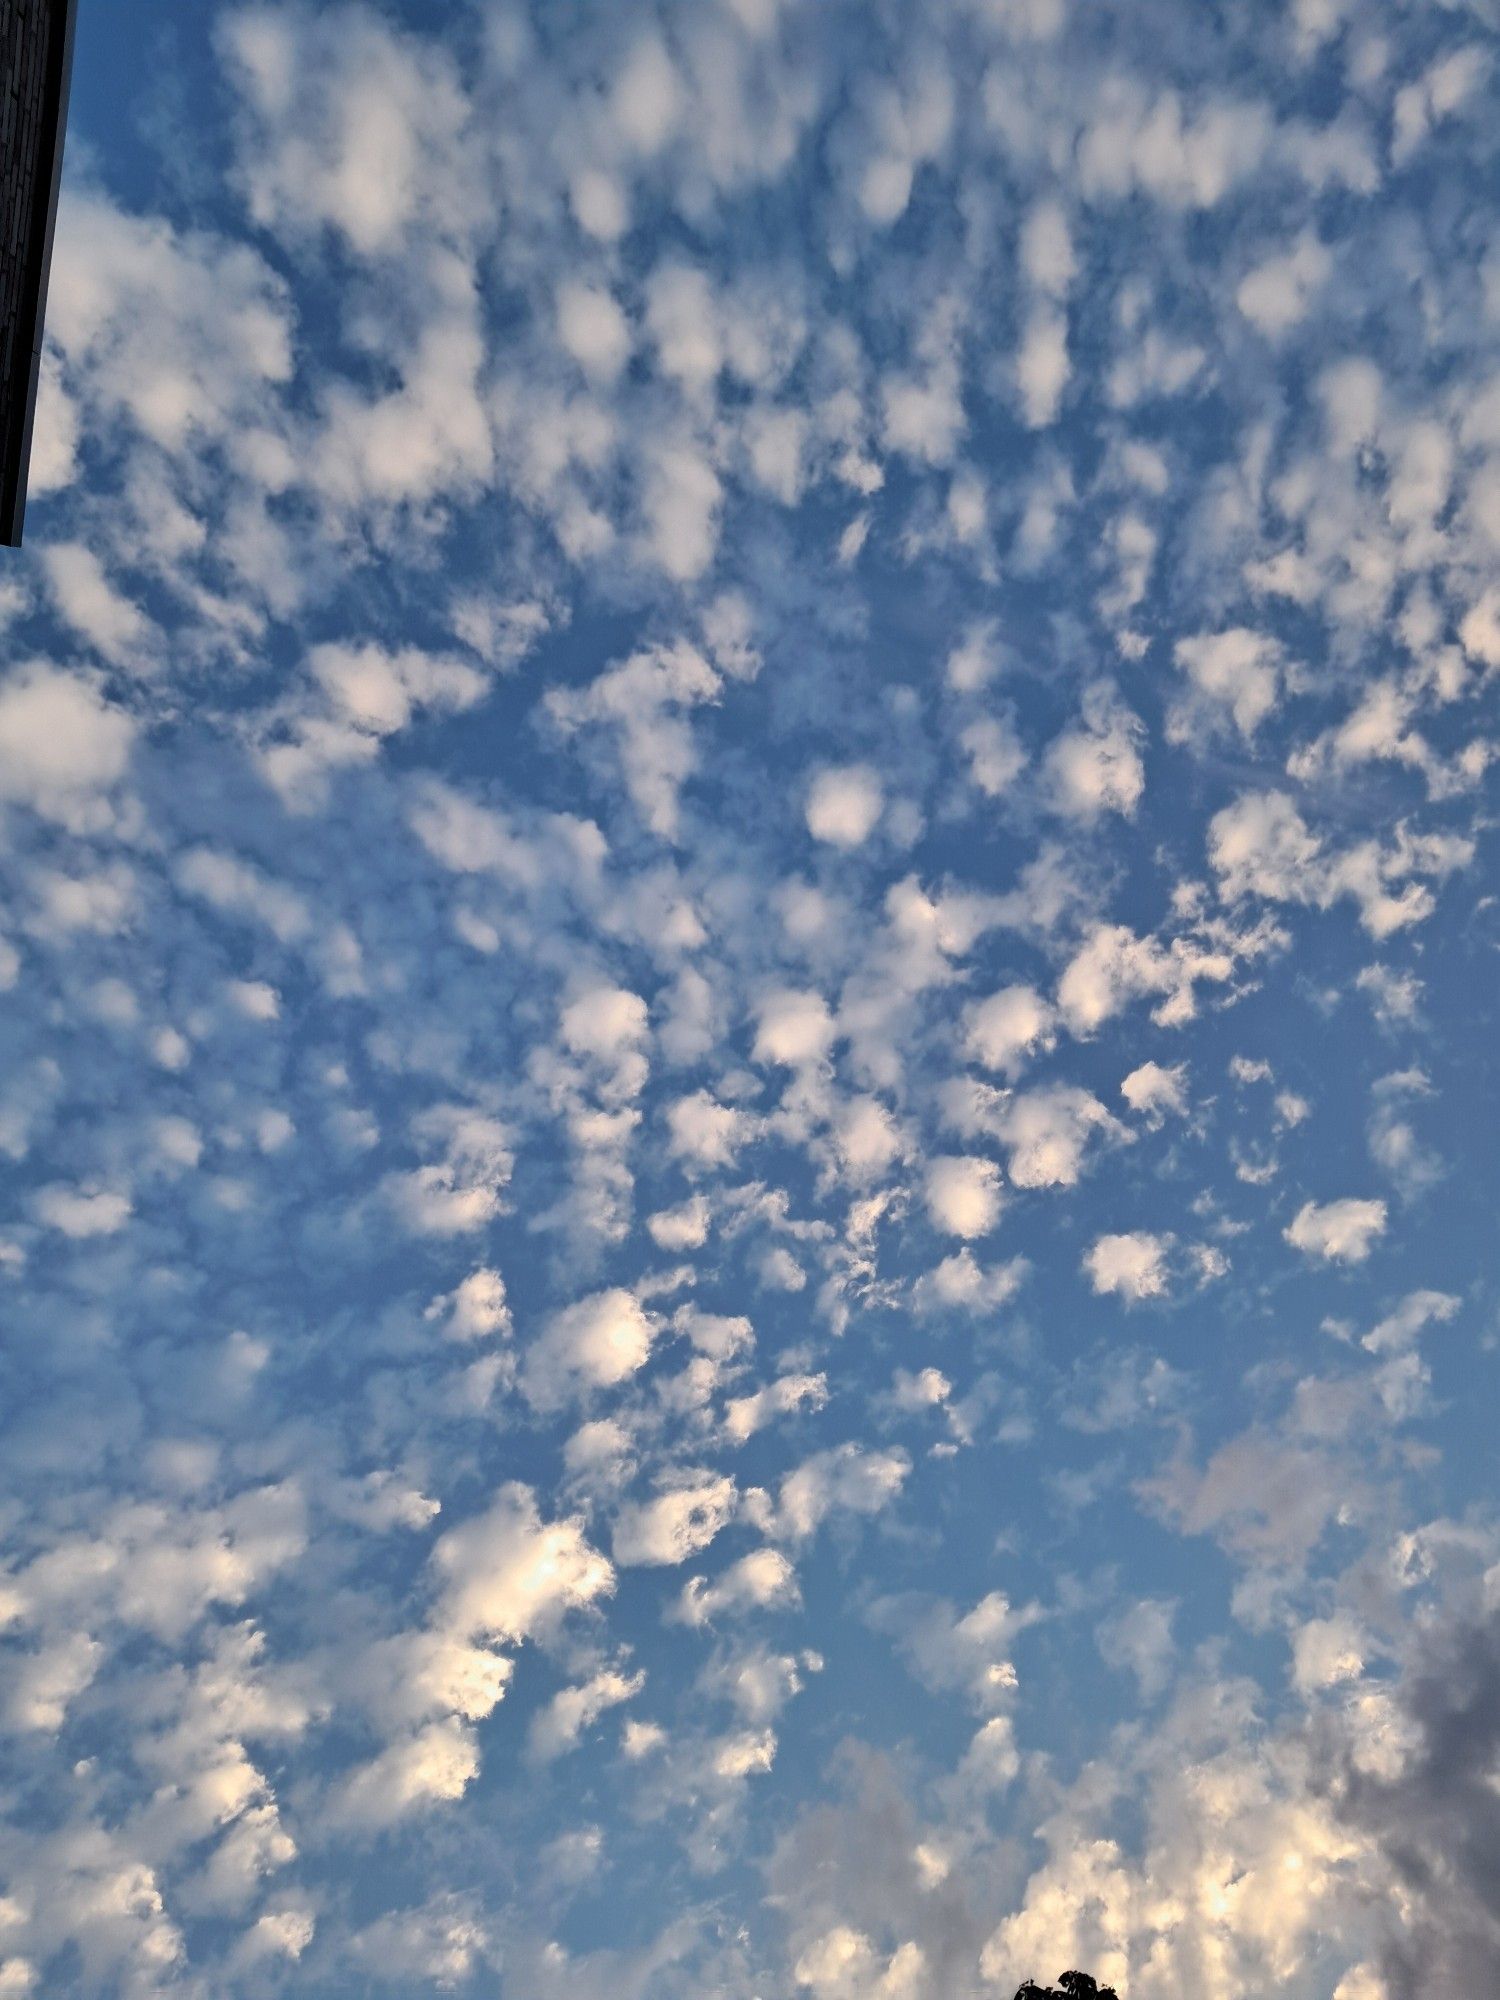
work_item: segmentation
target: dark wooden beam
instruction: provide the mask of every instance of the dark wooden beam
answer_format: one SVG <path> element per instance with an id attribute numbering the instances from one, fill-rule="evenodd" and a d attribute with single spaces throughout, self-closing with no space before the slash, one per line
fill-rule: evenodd
<path id="1" fill-rule="evenodd" d="M 66 121 L 76 0 L 0 0 L 0 297 L 0 543 L 15 547 L 21 543 L 48 283 Z"/>

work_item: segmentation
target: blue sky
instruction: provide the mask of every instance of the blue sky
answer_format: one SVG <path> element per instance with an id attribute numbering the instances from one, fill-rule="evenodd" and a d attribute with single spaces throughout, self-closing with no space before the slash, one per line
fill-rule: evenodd
<path id="1" fill-rule="evenodd" d="M 1500 243 L 1492 0 L 1086 8 L 1060 0 L 99 7 L 83 1 L 25 547 L 0 580 L 2 1395 L 0 1995 L 484 1995 L 507 2000 L 974 2000 L 1084 1964 L 1133 2000 L 1401 2000 L 1500 1987 L 1500 1526 L 1496 1511 L 1494 688 L 1500 665 Z"/>

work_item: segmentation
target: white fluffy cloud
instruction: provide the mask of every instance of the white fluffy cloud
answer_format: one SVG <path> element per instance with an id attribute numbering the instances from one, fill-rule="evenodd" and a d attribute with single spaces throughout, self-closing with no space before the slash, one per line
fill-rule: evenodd
<path id="1" fill-rule="evenodd" d="M 481 1767 L 473 1731 L 455 1719 L 432 1722 L 392 1744 L 349 1776 L 337 1790 L 332 1805 L 333 1820 L 352 1830 L 382 1830 L 411 1813 L 461 1798 Z"/>
<path id="2" fill-rule="evenodd" d="M 39 1220 L 67 1237 L 81 1239 L 115 1234 L 123 1228 L 131 1215 L 132 1207 L 130 1197 L 119 1190 L 79 1187 L 56 1184 L 39 1189 L 32 1202 Z"/>
<path id="3" fill-rule="evenodd" d="M 38 662 L 14 670 L 0 685 L 0 801 L 24 805 L 82 831 L 97 819 L 101 799 L 126 774 L 136 730 L 128 713 L 105 700 L 90 680 Z"/>
<path id="4" fill-rule="evenodd" d="M 1029 985 L 1010 985 L 967 1007 L 964 1017 L 964 1044 L 967 1055 L 988 1069 L 1013 1075 L 1023 1066 L 1025 1058 L 1052 1048 L 1055 1037 L 1053 1008 Z"/>
<path id="5" fill-rule="evenodd" d="M 750 1120 L 738 1107 L 721 1103 L 704 1089 L 669 1104 L 666 1113 L 671 1151 L 705 1168 L 728 1164 L 750 1133 Z"/>
<path id="6" fill-rule="evenodd" d="M 562 286 L 557 299 L 557 322 L 560 342 L 587 376 L 608 384 L 617 378 L 630 356 L 631 336 L 628 323 L 616 299 L 602 287 L 573 280 Z"/>
<path id="7" fill-rule="evenodd" d="M 998 798 L 1007 792 L 1026 766 L 1027 753 L 1013 727 L 998 717 L 981 717 L 963 729 L 960 741 L 968 762 L 970 779 L 986 798 Z"/>
<path id="8" fill-rule="evenodd" d="M 614 1573 L 608 1560 L 588 1543 L 580 1520 L 543 1521 L 532 1491 L 516 1483 L 505 1486 L 487 1510 L 443 1534 L 433 1551 L 433 1567 L 440 1586 L 439 1611 L 445 1627 L 459 1634 L 514 1643 L 552 1630 L 567 1612 L 586 1607 L 614 1589 Z"/>
<path id="9" fill-rule="evenodd" d="M 982 1266 L 967 1245 L 944 1259 L 918 1279 L 912 1293 L 919 1312 L 959 1310 L 975 1314 L 994 1310 L 1014 1297 L 1026 1277 L 1028 1267 L 1024 1259 L 1014 1258 L 994 1266 Z"/>
<path id="10" fill-rule="evenodd" d="M 1121 1082 L 1121 1095 L 1132 1110 L 1152 1124 L 1159 1124 L 1167 1115 L 1186 1115 L 1187 1107 L 1185 1064 L 1165 1066 L 1149 1060 L 1129 1073 Z"/>
<path id="11" fill-rule="evenodd" d="M 756 1059 L 795 1068 L 822 1060 L 831 1048 L 836 1031 L 834 1020 L 823 997 L 815 992 L 779 988 L 763 997 L 757 1009 L 757 1028 L 753 1050 Z"/>
<path id="12" fill-rule="evenodd" d="M 616 1561 L 625 1566 L 649 1565 L 676 1566 L 706 1547 L 729 1522 L 735 1510 L 737 1495 L 734 1481 L 726 1476 L 705 1473 L 683 1476 L 654 1498 L 626 1505 L 615 1516 L 612 1545 Z"/>
<path id="13" fill-rule="evenodd" d="M 1230 722 L 1241 738 L 1250 739 L 1278 706 L 1283 676 L 1281 651 L 1275 640 L 1246 628 L 1232 628 L 1216 634 L 1206 634 L 1180 640 L 1175 647 L 1175 660 L 1190 682 L 1191 693 L 1174 704 L 1168 716 L 1168 740 L 1180 742 L 1215 733 Z"/>
<path id="14" fill-rule="evenodd" d="M 621 1384 L 639 1371 L 648 1360 L 654 1335 L 653 1321 L 635 1294 L 615 1286 L 585 1298 L 555 1314 L 529 1348 L 522 1363 L 521 1382 L 527 1397 L 541 1409 L 556 1408 L 573 1396 Z"/>
<path id="15" fill-rule="evenodd" d="M 559 1025 L 561 1041 L 571 1053 L 589 1058 L 611 1072 L 613 1088 L 621 1095 L 636 1096 L 645 1078 L 645 1062 L 640 1052 L 649 1035 L 648 1012 L 645 1001 L 637 994 L 623 987 L 596 985 L 579 992 L 563 1009 Z"/>
<path id="16" fill-rule="evenodd" d="M 1031 428 L 1043 428 L 1055 420 L 1072 371 L 1068 349 L 1066 320 L 1058 310 L 1040 306 L 1029 316 L 1016 361 L 1016 376 L 1024 419 Z"/>
<path id="17" fill-rule="evenodd" d="M 339 767 L 371 761 L 384 740 L 403 731 L 421 711 L 456 712 L 474 707 L 489 689 L 488 677 L 466 661 L 410 648 L 389 649 L 373 644 L 324 643 L 312 649 L 308 657 L 309 678 L 320 699 L 299 711 L 273 710 L 256 754 L 260 771 L 291 810 L 307 809 L 324 803 L 329 774 Z"/>
<path id="18" fill-rule="evenodd" d="M 707 570 L 717 550 L 723 486 L 709 458 L 693 443 L 684 439 L 662 442 L 651 455 L 642 493 L 643 530 L 642 547 L 667 576 L 680 583 L 692 582 Z"/>
<path id="19" fill-rule="evenodd" d="M 947 1600 L 905 1596 L 876 1600 L 867 1615 L 873 1628 L 892 1633 L 911 1670 L 925 1687 L 941 1692 L 957 1690 L 977 1713 L 986 1714 L 1006 1707 L 1013 1699 L 1019 1681 L 1011 1656 L 1017 1638 L 1045 1615 L 1037 1604 L 1014 1604 L 1004 1591 L 993 1590 L 963 1612 Z"/>
<path id="20" fill-rule="evenodd" d="M 852 1183 L 863 1185 L 880 1178 L 898 1160 L 906 1156 L 906 1142 L 894 1118 L 877 1098 L 862 1095 L 845 1102 L 832 1119 L 832 1145 L 840 1172 Z"/>
<path id="21" fill-rule="evenodd" d="M 1122 707 L 1108 690 L 1094 690 L 1085 704 L 1084 727 L 1064 732 L 1052 745 L 1046 759 L 1055 809 L 1069 817 L 1090 823 L 1108 812 L 1132 817 L 1145 790 L 1145 771 L 1137 746 L 1142 729 L 1136 717 Z"/>
<path id="22" fill-rule="evenodd" d="M 625 788 L 646 826 L 657 835 L 675 840 L 680 826 L 682 786 L 696 764 L 689 712 L 718 695 L 722 684 L 720 674 L 695 646 L 682 641 L 675 645 L 642 649 L 611 665 L 584 687 L 556 686 L 546 695 L 546 711 L 564 734 L 600 729 L 616 744 Z M 663 565 L 679 576 L 697 575 L 712 550 L 699 547 L 707 528 L 703 494 L 694 495 L 687 471 L 678 468 L 688 484 L 681 492 L 673 488 L 661 502 L 666 511 L 657 525 L 665 540 L 657 552 Z"/>
<path id="23" fill-rule="evenodd" d="M 935 1224 L 947 1233 L 973 1239 L 988 1233 L 995 1225 L 1001 1210 L 1000 1171 L 994 1162 L 978 1156 L 942 1156 L 929 1161 L 925 1176 L 925 1193 L 928 1210 Z"/>
<path id="24" fill-rule="evenodd" d="M 803 1540 L 811 1536 L 832 1513 L 845 1512 L 866 1516 L 880 1513 L 896 1498 L 910 1473 L 910 1459 L 900 1448 L 872 1450 L 848 1443 L 810 1457 L 782 1480 L 775 1509 L 766 1506 L 764 1494 L 746 1508 L 780 1539 Z"/>
<path id="25" fill-rule="evenodd" d="M 1331 1618 L 1310 1620 L 1298 1629 L 1293 1640 L 1293 1676 L 1295 1684 L 1304 1691 L 1318 1690 L 1356 1679 L 1362 1674 L 1369 1642 L 1351 1617 L 1344 1613 Z"/>
<path id="26" fill-rule="evenodd" d="M 221 47 L 242 100 L 240 167 L 254 218 L 262 227 L 336 231 L 362 257 L 381 257 L 399 250 L 418 225 L 447 232 L 464 227 L 475 198 L 462 168 L 468 106 L 453 61 L 429 40 L 396 34 L 374 15 L 355 13 L 343 21 L 252 6 L 226 16 L 220 30 Z"/>
<path id="27" fill-rule="evenodd" d="M 1154 91 L 1134 79 L 1118 78 L 1100 96 L 1099 105 L 1080 145 L 1079 171 L 1084 188 L 1095 201 L 1122 200 L 1138 192 L 1174 211 L 1213 208 L 1258 164 L 1270 138 L 1270 116 L 1262 105 L 1214 96 L 1198 107 L 1186 104 L 1172 87 Z"/>
<path id="28" fill-rule="evenodd" d="M 1313 1259 L 1326 1262 L 1362 1263 L 1387 1227 L 1387 1205 L 1381 1200 L 1345 1198 L 1322 1204 L 1306 1201 L 1283 1233 L 1287 1241 Z"/>
<path id="29" fill-rule="evenodd" d="M 267 436 L 265 394 L 291 376 L 291 314 L 282 282 L 250 246 L 206 235 L 182 235 L 163 219 L 127 213 L 101 194 L 68 191 L 60 203 L 47 310 L 47 334 L 62 356 L 65 382 L 82 398 L 95 423 L 119 423 L 171 453 L 244 424 Z"/>
<path id="30" fill-rule="evenodd" d="M 528 1734 L 528 1753 L 537 1761 L 548 1762 L 576 1748 L 586 1731 L 606 1712 L 631 1700 L 645 1685 L 644 1671 L 629 1675 L 606 1668 L 582 1683 L 562 1690 L 534 1716 Z"/>
<path id="31" fill-rule="evenodd" d="M 876 828 L 884 806 L 883 790 L 878 774 L 865 764 L 844 767 L 823 769 L 815 775 L 809 787 L 806 802 L 806 824 L 815 839 L 847 850 L 861 846 Z"/>
<path id="32" fill-rule="evenodd" d="M 409 1228 L 417 1234 L 439 1237 L 467 1234 L 483 1227 L 499 1213 L 513 1165 L 508 1133 L 497 1120 L 468 1106 L 439 1106 L 418 1120 L 417 1143 L 442 1152 L 442 1159 L 412 1171 L 390 1175 L 385 1184 L 387 1197 Z"/>
<path id="33" fill-rule="evenodd" d="M 504 1280 L 497 1270 L 482 1266 L 464 1278 L 451 1295 L 440 1297 L 427 1310 L 427 1318 L 442 1318 L 448 1338 L 465 1343 L 495 1337 L 508 1338 L 512 1330 L 512 1320 Z"/>
<path id="34" fill-rule="evenodd" d="M 678 1600 L 674 1615 L 687 1624 L 698 1626 L 712 1623 L 717 1619 L 775 1606 L 792 1607 L 800 1601 L 795 1571 L 789 1559 L 778 1548 L 762 1547 L 737 1560 L 712 1581 L 697 1576 L 689 1581 Z"/>
<path id="35" fill-rule="evenodd" d="M 1466 653 L 1489 671 L 1500 669 L 1500 588 L 1490 587 L 1465 612 L 1459 628 L 1459 637 Z"/>
<path id="36" fill-rule="evenodd" d="M 725 1406 L 725 1432 L 732 1441 L 740 1444 L 778 1416 L 804 1408 L 819 1409 L 828 1401 L 828 1387 L 826 1375 L 790 1373 L 778 1377 L 772 1382 L 744 1397 L 731 1398 Z"/>
<path id="37" fill-rule="evenodd" d="M 1066 966 L 1058 983 L 1058 1007 L 1075 1035 L 1091 1034 L 1135 997 L 1181 984 L 1182 969 L 1153 937 L 1139 937 L 1124 925 L 1096 925 Z"/>
<path id="38" fill-rule="evenodd" d="M 866 1934 L 842 1924 L 811 1943 L 798 1957 L 792 1971 L 799 1988 L 811 1993 L 815 2000 L 916 2000 L 926 1976 L 926 1959 L 915 1941 L 902 1942 L 887 1959 Z"/>
<path id="39" fill-rule="evenodd" d="M 78 543 L 59 543 L 44 551 L 43 561 L 59 612 L 74 632 L 106 660 L 119 665 L 130 661 L 150 635 L 151 627 L 140 609 L 114 586 L 96 552 Z"/>
<path id="40" fill-rule="evenodd" d="M 1057 1085 L 1019 1095 L 1003 1108 L 994 1122 L 996 1132 L 1009 1149 L 1008 1169 L 1011 1180 L 1020 1187 L 1072 1186 L 1081 1177 L 1090 1141 L 1095 1136 L 1118 1136 L 1121 1128 L 1091 1093 L 1075 1086 Z"/>
<path id="41" fill-rule="evenodd" d="M 647 1217 L 647 1226 L 654 1242 L 663 1250 L 689 1250 L 699 1248 L 707 1241 L 712 1213 L 706 1198 L 700 1194 L 673 1208 L 661 1210 Z"/>
<path id="42" fill-rule="evenodd" d="M 1311 829 L 1286 793 L 1249 793 L 1214 815 L 1209 827 L 1209 858 L 1226 900 L 1235 900 L 1252 894 L 1272 901 L 1302 903 L 1325 909 L 1346 895 L 1358 903 L 1362 925 L 1378 939 L 1426 919 L 1434 907 L 1434 893 L 1424 878 L 1440 878 L 1468 864 L 1474 849 L 1468 837 L 1449 834 L 1418 835 L 1399 824 L 1391 841 L 1369 838 L 1341 851 L 1329 849 Z"/>
<path id="43" fill-rule="evenodd" d="M 1314 299 L 1327 281 L 1333 269 L 1333 259 L 1314 233 L 1305 230 L 1286 252 L 1268 257 L 1250 269 L 1239 283 L 1235 303 L 1248 320 L 1270 339 L 1279 339 L 1306 316 Z"/>
<path id="44" fill-rule="evenodd" d="M 1164 1296 L 1168 1288 L 1167 1256 L 1171 1239 L 1142 1231 L 1099 1236 L 1086 1252 L 1083 1262 L 1094 1291 L 1099 1294 L 1114 1293 L 1129 1301 Z"/>
<path id="45" fill-rule="evenodd" d="M 682 84 L 671 58 L 657 35 L 646 33 L 640 34 L 617 76 L 609 101 L 610 114 L 629 147 L 643 154 L 654 154 L 665 144 L 681 114 Z"/>

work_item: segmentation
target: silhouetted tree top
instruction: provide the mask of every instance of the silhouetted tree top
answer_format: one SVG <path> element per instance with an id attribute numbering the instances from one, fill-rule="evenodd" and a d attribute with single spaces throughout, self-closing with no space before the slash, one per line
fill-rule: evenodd
<path id="1" fill-rule="evenodd" d="M 1120 2000 L 1114 1988 L 1100 1985 L 1089 1975 L 1078 1971 L 1067 1971 L 1060 1976 L 1056 1987 L 1043 1987 L 1028 1979 L 1018 1990 L 1014 2000 Z"/>

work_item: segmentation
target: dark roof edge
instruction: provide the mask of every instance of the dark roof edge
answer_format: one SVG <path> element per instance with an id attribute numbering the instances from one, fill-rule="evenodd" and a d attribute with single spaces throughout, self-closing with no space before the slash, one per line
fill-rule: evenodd
<path id="1" fill-rule="evenodd" d="M 76 0 L 61 0 L 56 10 L 62 30 L 49 38 L 46 84 L 47 102 L 46 132 L 50 135 L 52 156 L 45 175 L 37 175 L 32 224 L 28 237 L 24 314 L 30 321 L 28 377 L 22 419 L 13 431 L 9 462 L 0 468 L 0 542 L 13 548 L 21 545 L 34 420 L 44 333 L 46 304 L 62 166 L 73 54 Z M 43 188 L 45 192 L 45 213 L 41 213 Z"/>

